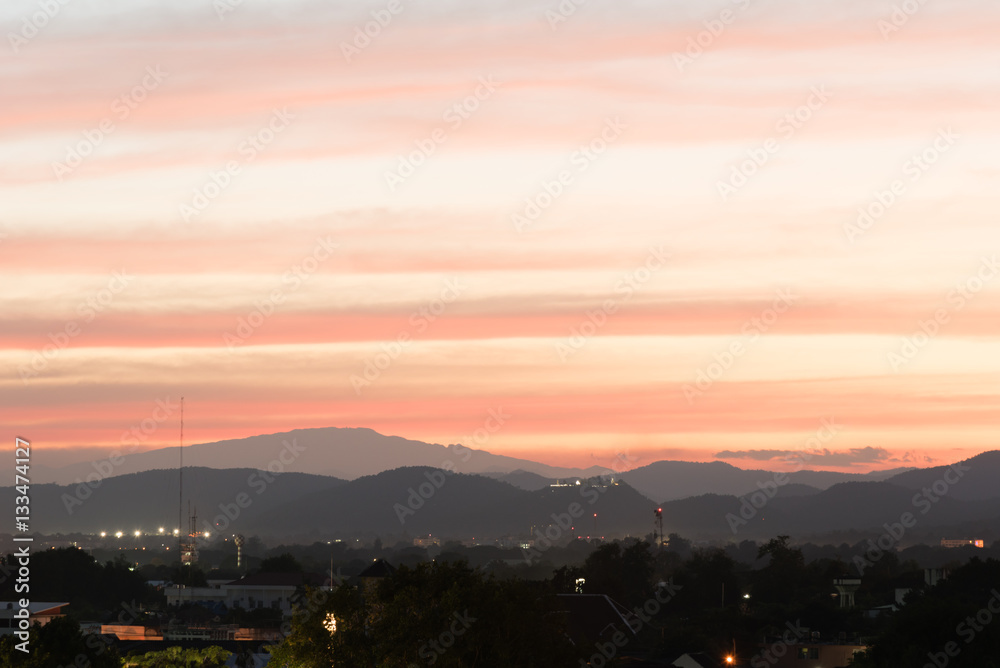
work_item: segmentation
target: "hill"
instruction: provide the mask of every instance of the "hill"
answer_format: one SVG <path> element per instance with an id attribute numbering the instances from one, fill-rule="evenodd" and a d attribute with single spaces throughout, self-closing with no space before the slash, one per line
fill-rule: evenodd
<path id="1" fill-rule="evenodd" d="M 1000 451 L 988 451 L 969 459 L 952 465 L 910 470 L 889 478 L 887 482 L 913 490 L 919 490 L 923 488 L 931 488 L 941 481 L 957 480 L 954 485 L 950 485 L 947 494 L 950 498 L 965 500 L 984 500 L 1000 496 L 1000 487 L 997 482 L 1000 478 Z"/>
<path id="2" fill-rule="evenodd" d="M 650 499 L 661 501 L 676 500 L 704 494 L 740 495 L 753 492 L 774 479 L 776 473 L 765 470 L 741 469 L 726 463 L 718 461 L 705 463 L 663 460 L 625 472 L 620 477 Z M 797 484 L 819 489 L 826 489 L 837 483 L 853 481 L 877 481 L 898 474 L 901 469 L 863 474 L 805 470 L 787 473 L 789 484 Z"/>
<path id="3" fill-rule="evenodd" d="M 178 472 L 174 470 L 156 470 L 104 479 L 94 486 L 83 484 L 62 486 L 51 484 L 31 485 L 31 504 L 34 529 L 45 533 L 90 533 L 123 531 L 128 535 L 137 529 L 150 534 L 164 527 L 168 533 L 178 526 Z M 341 485 L 343 481 L 332 477 L 295 473 L 275 473 L 250 469 L 232 469 L 220 470 L 198 467 L 184 468 L 185 505 L 183 512 L 184 530 L 188 529 L 188 499 L 200 518 L 198 524 L 199 530 L 233 504 L 241 493 L 251 500 L 246 508 L 239 508 L 242 521 L 249 521 L 258 515 L 312 492 Z M 0 489 L 0 497 L 13 504 L 15 493 L 13 486 Z"/>
<path id="4" fill-rule="evenodd" d="M 546 478 L 587 477 L 605 473 L 606 469 L 592 467 L 585 470 L 555 467 L 527 460 L 499 455 L 459 445 L 446 446 L 379 434 L 372 429 L 331 427 L 299 430 L 185 446 L 184 459 L 186 465 L 219 469 L 233 468 L 234 464 L 267 470 L 277 464 L 286 471 L 326 475 L 348 480 L 404 466 L 426 466 L 451 469 L 465 473 L 506 473 L 519 470 L 531 472 Z M 171 447 L 126 455 L 123 462 L 114 469 L 112 476 L 151 470 L 176 468 L 179 461 L 178 447 Z M 64 467 L 43 469 L 46 476 L 35 481 L 66 484 L 94 473 L 94 467 L 87 462 Z"/>
<path id="5" fill-rule="evenodd" d="M 564 516 L 575 502 L 584 510 L 573 524 L 579 532 L 589 535 L 594 533 L 593 513 L 598 513 L 597 530 L 615 534 L 647 532 L 652 530 L 652 503 L 625 484 L 602 487 L 576 486 L 529 491 L 480 475 L 448 474 L 439 470 L 422 467 L 407 467 L 361 478 L 343 485 L 304 496 L 262 516 L 252 525 L 255 531 L 272 535 L 321 536 L 341 532 L 348 534 L 367 532 L 416 536 L 428 534 L 449 537 L 498 537 L 503 535 L 528 536 L 533 530 L 553 523 L 553 515 Z"/>

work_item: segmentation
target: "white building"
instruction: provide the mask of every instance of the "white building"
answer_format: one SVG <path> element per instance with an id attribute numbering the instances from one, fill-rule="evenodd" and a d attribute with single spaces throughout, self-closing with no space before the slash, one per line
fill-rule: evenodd
<path id="1" fill-rule="evenodd" d="M 329 579 L 319 575 L 307 573 L 259 573 L 222 584 L 208 587 L 187 587 L 182 585 L 166 588 L 168 605 L 179 605 L 185 603 L 223 603 L 228 609 L 239 608 L 245 610 L 272 608 L 288 615 L 291 611 L 291 601 L 300 587 L 307 586 L 317 587 L 328 586 Z"/>

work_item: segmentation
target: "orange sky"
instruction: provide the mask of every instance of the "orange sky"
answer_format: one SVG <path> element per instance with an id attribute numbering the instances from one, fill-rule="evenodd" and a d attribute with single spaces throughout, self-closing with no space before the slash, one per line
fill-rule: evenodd
<path id="1" fill-rule="evenodd" d="M 186 441 L 201 442 L 307 427 L 360 426 L 420 440 L 468 445 L 555 464 L 612 466 L 626 452 L 635 466 L 670 457 L 785 469 L 783 453 L 820 448 L 812 463 L 846 471 L 951 462 L 991 448 L 1000 410 L 1000 284 L 996 275 L 1000 49 L 995 38 L 1000 9 L 988 2 L 927 3 L 912 16 L 894 15 L 892 2 L 757 2 L 587 3 L 562 16 L 557 2 L 410 3 L 339 3 L 246 1 L 219 15 L 207 1 L 68 4 L 35 29 L 36 3 L 17 1 L 0 8 L 9 50 L 0 67 L 0 273 L 0 390 L 3 430 L 59 454 L 49 465 L 107 456 L 134 425 L 153 425 L 142 447 L 176 445 L 179 414 L 157 407 L 186 396 Z M 510 414 L 500 429 L 483 436 L 490 410 Z"/>

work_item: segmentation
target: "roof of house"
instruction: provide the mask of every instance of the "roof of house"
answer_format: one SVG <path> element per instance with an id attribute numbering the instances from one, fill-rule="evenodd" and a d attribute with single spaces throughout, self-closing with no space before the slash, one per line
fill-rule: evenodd
<path id="1" fill-rule="evenodd" d="M 717 668 L 720 664 L 719 660 L 711 658 L 706 654 L 702 652 L 685 653 L 678 657 L 670 664 L 678 668 Z"/>
<path id="2" fill-rule="evenodd" d="M 51 614 L 57 614 L 61 613 L 61 608 L 70 604 L 67 602 L 55 602 L 31 601 L 28 606 L 29 614 L 33 615 L 37 615 L 46 613 Z M 4 611 L 9 610 L 21 610 L 19 602 L 0 601 L 0 610 Z"/>
<path id="3" fill-rule="evenodd" d="M 389 563 L 382 559 L 377 559 L 375 562 L 361 572 L 358 576 L 360 578 L 379 578 L 392 576 L 395 572 L 396 569 Z"/>

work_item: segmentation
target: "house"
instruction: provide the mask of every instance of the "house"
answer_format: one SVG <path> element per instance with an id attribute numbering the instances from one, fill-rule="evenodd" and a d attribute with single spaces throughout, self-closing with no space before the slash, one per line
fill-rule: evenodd
<path id="1" fill-rule="evenodd" d="M 291 601 L 297 590 L 305 586 L 321 587 L 329 583 L 329 579 L 322 575 L 307 573 L 260 573 L 240 578 L 223 586 L 226 592 L 226 607 L 248 610 L 271 608 L 290 614 L 292 610 Z"/>
<path id="2" fill-rule="evenodd" d="M 381 559 L 375 559 L 373 563 L 356 576 L 356 580 L 360 582 L 360 589 L 364 592 L 370 592 L 383 578 L 390 577 L 395 573 L 395 568 L 385 560 Z"/>
<path id="3" fill-rule="evenodd" d="M 292 572 L 294 573 L 261 573 L 245 576 L 240 579 L 207 587 L 195 587 L 177 586 L 166 588 L 168 606 L 179 605 L 186 603 L 221 604 L 228 609 L 238 608 L 245 610 L 268 608 L 279 610 L 284 614 L 290 614 L 292 609 L 291 602 L 298 590 L 303 586 L 321 587 L 329 584 L 330 580 L 325 576 L 316 574 Z"/>
<path id="4" fill-rule="evenodd" d="M 65 615 L 61 609 L 70 604 L 66 602 L 30 602 L 28 606 L 28 626 L 38 623 L 43 626 L 54 619 Z M 7 635 L 13 635 L 18 629 L 20 619 L 16 616 L 22 609 L 18 602 L 0 602 L 0 636 Z"/>

